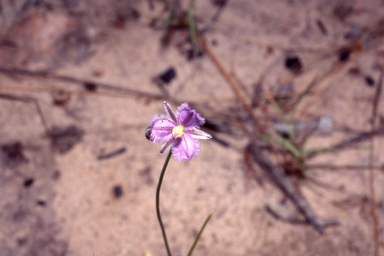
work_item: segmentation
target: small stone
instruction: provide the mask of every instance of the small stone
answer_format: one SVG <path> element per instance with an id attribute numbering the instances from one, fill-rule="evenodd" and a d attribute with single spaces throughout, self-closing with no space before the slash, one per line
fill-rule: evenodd
<path id="1" fill-rule="evenodd" d="M 367 75 L 366 77 L 365 75 L 365 79 L 364 77 L 366 84 L 370 87 L 374 87 L 375 83 L 375 81 L 372 77 Z"/>
<path id="2" fill-rule="evenodd" d="M 24 180 L 23 185 L 26 189 L 27 188 L 31 187 L 34 183 L 34 179 L 32 178 L 28 178 Z"/>
<path id="3" fill-rule="evenodd" d="M 123 190 L 121 186 L 122 185 L 115 185 L 113 188 L 113 193 L 115 198 L 121 198 L 123 195 Z"/>
<path id="4" fill-rule="evenodd" d="M 298 72 L 300 72 L 302 68 L 302 65 L 300 59 L 296 56 L 289 56 L 291 57 L 287 57 L 285 61 L 285 67 L 295 73 Z"/>
<path id="5" fill-rule="evenodd" d="M 159 75 L 159 78 L 163 83 L 168 84 L 176 77 L 176 70 L 172 67 L 171 67 Z"/>

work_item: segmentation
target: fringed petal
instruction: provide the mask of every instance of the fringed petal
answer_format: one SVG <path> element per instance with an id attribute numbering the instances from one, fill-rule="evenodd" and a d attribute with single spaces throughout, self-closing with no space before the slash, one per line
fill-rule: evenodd
<path id="1" fill-rule="evenodd" d="M 189 134 L 188 133 L 184 133 L 181 137 L 175 140 L 175 144 L 173 146 L 172 151 L 174 158 L 178 161 L 183 161 L 191 159 L 198 155 L 200 152 L 200 143 Z"/>
<path id="2" fill-rule="evenodd" d="M 179 111 L 176 115 L 177 119 L 177 123 L 184 126 L 186 130 L 197 128 L 205 123 L 205 119 L 200 116 L 195 110 L 191 109 L 187 103 L 182 103 L 180 107 L 178 107 Z"/>
<path id="3" fill-rule="evenodd" d="M 151 139 L 154 143 L 165 142 L 169 141 L 172 137 L 172 131 L 175 126 L 176 126 L 175 122 L 166 116 L 165 116 L 156 115 L 152 117 L 150 128 L 151 130 Z"/>
<path id="4" fill-rule="evenodd" d="M 194 130 L 190 130 L 186 132 L 189 133 L 193 138 L 198 139 L 211 139 L 212 137 L 211 135 L 201 130 L 197 129 L 192 129 Z"/>

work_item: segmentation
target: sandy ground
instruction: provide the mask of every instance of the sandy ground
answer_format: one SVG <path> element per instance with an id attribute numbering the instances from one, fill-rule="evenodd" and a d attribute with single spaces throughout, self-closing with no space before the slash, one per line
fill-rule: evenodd
<path id="1" fill-rule="evenodd" d="M 227 115 L 232 117 L 231 134 L 202 128 L 230 146 L 225 147 L 216 140 L 201 141 L 201 154 L 196 158 L 186 162 L 171 160 L 165 176 L 161 194 L 161 210 L 173 255 L 186 255 L 204 219 L 212 212 L 213 216 L 196 248 L 194 255 L 218 256 L 269 255 L 373 255 L 374 248 L 367 169 L 334 171 L 327 169 L 309 171 L 308 175 L 325 185 L 321 186 L 305 181 L 300 188 L 319 216 L 338 219 L 341 225 L 327 228 L 322 236 L 310 225 L 285 222 L 274 218 L 266 210 L 266 206 L 281 200 L 283 195 L 253 162 L 257 175 L 263 179 L 262 185 L 247 175 L 243 152 L 248 140 L 235 120 L 245 115 L 230 86 L 206 54 L 194 61 L 187 60 L 185 53 L 187 30 L 176 31 L 168 47 L 161 47 L 161 26 L 150 27 L 149 16 L 167 16 L 158 2 L 152 12 L 145 1 L 135 3 L 142 16 L 135 20 L 131 13 L 122 21 L 114 16 L 121 8 L 114 9 L 101 1 L 96 1 L 89 11 L 90 19 L 79 19 L 57 9 L 29 13 L 26 20 L 9 27 L 16 48 L 1 45 L 0 56 L 4 67 L 47 72 L 62 77 L 56 80 L 39 74 L 1 72 L 0 131 L 1 164 L 0 179 L 0 256 L 91 256 L 166 255 L 160 228 L 155 214 L 155 194 L 158 177 L 166 156 L 157 154 L 161 145 L 147 141 L 144 132 L 154 114 L 164 114 L 163 101 L 168 98 L 175 109 L 179 102 L 193 103 L 203 116 L 212 119 Z M 257 85 L 261 83 L 264 91 L 274 94 L 284 89 L 297 95 L 316 77 L 321 79 L 312 93 L 303 100 L 296 112 L 296 118 L 301 121 L 309 121 L 324 116 L 331 117 L 334 125 L 330 134 L 316 134 L 309 139 L 308 147 L 325 147 L 369 130 L 373 99 L 380 75 L 377 66 L 383 65 L 383 34 L 361 39 L 362 46 L 342 63 L 338 49 L 352 42 L 344 35 L 373 28 L 384 17 L 382 1 L 351 1 L 343 5 L 341 1 L 259 1 L 230 0 L 218 20 L 204 36 L 210 48 L 241 86 L 250 102 Z M 369 162 L 369 139 L 354 147 L 314 158 L 311 163 L 340 165 L 367 166 Z M 375 171 L 376 205 L 381 252 L 383 251 L 384 179 L 382 171 Z M 195 1 L 195 14 L 201 26 L 208 24 L 217 9 L 210 1 Z M 276 110 L 262 98 L 263 106 L 254 110 L 268 131 L 273 130 L 270 121 L 278 117 Z M 176 68 L 176 78 L 162 89 L 152 80 L 170 67 Z M 376 135 L 374 142 L 374 166 L 384 165 L 384 139 Z M 302 71 L 295 75 L 283 65 L 287 56 L 299 56 L 302 62 Z M 383 125 L 384 108 L 382 101 L 378 109 L 377 126 Z M 36 108 L 37 101 L 52 136 L 47 136 L 44 124 Z M 72 7 L 72 14 L 81 12 L 88 1 L 80 2 L 80 6 Z M 63 40 L 58 35 L 69 31 L 73 37 Z M 161 97 L 135 96 L 133 91 Z M 367 85 L 367 75 L 375 82 L 372 86 Z M 97 8 L 106 12 L 97 19 Z M 68 90 L 71 94 L 57 93 L 57 89 Z M 116 151 L 121 152 L 113 156 L 107 155 Z M 112 85 L 123 89 L 111 88 L 105 85 Z"/>

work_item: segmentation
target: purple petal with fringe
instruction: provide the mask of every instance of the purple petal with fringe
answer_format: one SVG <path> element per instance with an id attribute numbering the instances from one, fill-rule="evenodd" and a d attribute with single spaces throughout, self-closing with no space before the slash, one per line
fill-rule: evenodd
<path id="1" fill-rule="evenodd" d="M 200 152 L 200 146 L 199 142 L 195 139 L 188 133 L 187 132 L 183 134 L 181 138 L 177 139 L 174 146 L 173 145 L 172 151 L 174 158 L 179 161 L 183 161 L 191 159 L 198 155 Z"/>
<path id="2" fill-rule="evenodd" d="M 163 142 L 169 141 L 172 137 L 172 131 L 176 124 L 166 116 L 160 116 L 156 115 L 152 117 L 151 126 L 151 139 L 154 143 Z"/>
<path id="3" fill-rule="evenodd" d="M 201 117 L 200 116 L 196 111 L 191 109 L 187 103 L 183 103 L 179 108 L 178 106 L 179 111 L 177 115 L 177 123 L 182 125 L 184 126 L 186 130 L 197 128 L 205 123 L 205 119 Z"/>

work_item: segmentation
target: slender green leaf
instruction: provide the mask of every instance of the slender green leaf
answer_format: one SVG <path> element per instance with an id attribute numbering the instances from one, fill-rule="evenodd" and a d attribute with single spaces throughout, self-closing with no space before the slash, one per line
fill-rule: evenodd
<path id="1" fill-rule="evenodd" d="M 196 245 L 199 240 L 202 233 L 204 231 L 205 227 L 209 221 L 213 214 L 211 213 L 206 219 L 198 234 L 196 238 L 187 255 L 187 256 L 191 256 Z"/>

